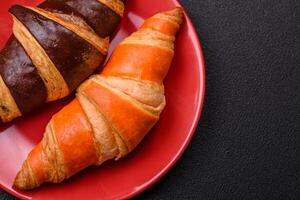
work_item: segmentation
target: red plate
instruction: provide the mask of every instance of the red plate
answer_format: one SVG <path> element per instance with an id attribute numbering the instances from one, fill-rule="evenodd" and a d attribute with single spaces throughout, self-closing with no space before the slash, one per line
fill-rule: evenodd
<path id="1" fill-rule="evenodd" d="M 14 178 L 27 154 L 41 139 L 46 124 L 53 114 L 69 101 L 72 97 L 55 103 L 49 104 L 39 111 L 27 117 L 18 120 L 4 127 L 0 127 L 0 186 L 11 194 L 23 199 L 93 199 L 97 198 L 106 199 L 127 199 L 143 191 L 152 185 L 172 167 L 182 154 L 190 142 L 198 122 L 204 99 L 205 83 L 205 69 L 202 51 L 197 35 L 190 20 L 186 14 L 186 20 L 176 41 L 176 53 L 173 64 L 165 81 L 167 104 L 159 122 L 138 147 L 135 151 L 121 161 L 108 163 L 103 166 L 90 168 L 77 175 L 66 182 L 57 185 L 47 184 L 35 190 L 28 192 L 20 191 L 12 186 Z M 173 8 L 181 5 L 175 0 L 129 0 L 121 27 L 111 46 L 112 50 L 120 40 L 138 28 L 145 19 L 158 12 Z M 4 45 L 11 32 L 12 20 L 7 11 L 10 6 L 16 3 L 24 5 L 36 5 L 40 0 L 6 0 L 1 3 L 0 10 L 0 49 Z"/>

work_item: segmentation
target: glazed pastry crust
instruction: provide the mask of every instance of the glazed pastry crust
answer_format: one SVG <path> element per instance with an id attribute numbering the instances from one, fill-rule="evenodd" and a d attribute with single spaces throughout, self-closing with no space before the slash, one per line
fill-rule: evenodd
<path id="1" fill-rule="evenodd" d="M 67 85 L 64 79 L 59 72 L 56 67 L 47 54 L 37 41 L 31 34 L 23 24 L 15 17 L 13 17 L 14 21 L 13 32 L 16 37 L 22 45 L 25 50 L 31 59 L 33 63 L 37 69 L 47 89 L 47 95 L 48 93 L 47 101 L 52 101 L 64 97 L 69 94 L 69 90 Z"/>
<path id="2" fill-rule="evenodd" d="M 164 92 L 163 80 L 169 69 L 174 54 L 175 28 L 179 29 L 177 17 L 182 18 L 181 8 L 177 8 L 171 11 L 159 15 L 165 16 L 161 18 L 169 27 L 160 31 L 144 25 L 141 29 L 124 40 L 116 49 L 102 74 L 96 74 L 79 86 L 75 99 L 56 114 L 52 118 L 49 124 L 44 137 L 40 144 L 49 144 L 47 154 L 45 152 L 44 148 L 40 149 L 39 145 L 32 151 L 15 179 L 15 186 L 21 189 L 32 189 L 46 182 L 60 182 L 70 177 L 83 169 L 92 165 L 99 165 L 108 160 L 113 159 L 117 160 L 125 156 L 134 149 L 157 122 L 166 104 Z M 176 16 L 176 20 L 172 18 L 165 20 L 169 15 Z M 54 173 L 56 178 L 52 178 Z"/>
<path id="3" fill-rule="evenodd" d="M 118 15 L 123 16 L 124 10 L 124 3 L 120 0 L 97 0 L 102 3 L 118 14 Z"/>
<path id="4" fill-rule="evenodd" d="M 15 118 L 31 112 L 39 108 L 47 102 L 58 100 L 68 95 L 72 92 L 100 66 L 105 60 L 107 53 L 110 37 L 117 28 L 124 10 L 124 3 L 119 0 L 113 0 L 103 3 L 97 0 L 70 0 L 66 1 L 62 0 L 47 0 L 36 7 L 27 7 L 16 5 L 12 6 L 9 10 L 14 19 L 13 34 L 10 38 L 5 46 L 0 53 L 0 75 L 2 78 L 2 88 L 6 88 L 1 91 L 2 97 L 8 99 L 1 99 L 0 104 L 3 108 L 0 112 L 0 118 L 2 122 L 9 122 Z"/>
<path id="5" fill-rule="evenodd" d="M 109 39 L 108 37 L 104 38 L 99 37 L 92 29 L 92 28 L 87 25 L 82 19 L 73 15 L 70 15 L 55 13 L 50 12 L 39 8 L 27 7 L 28 8 L 38 13 L 43 16 L 56 22 L 67 28 L 88 42 L 101 52 L 103 55 L 107 54 L 109 43 Z"/>
<path id="6" fill-rule="evenodd" d="M 0 112 L 1 120 L 2 122 L 6 122 L 10 121 L 15 118 L 22 115 L 14 100 L 9 90 L 5 84 L 0 74 Z"/>

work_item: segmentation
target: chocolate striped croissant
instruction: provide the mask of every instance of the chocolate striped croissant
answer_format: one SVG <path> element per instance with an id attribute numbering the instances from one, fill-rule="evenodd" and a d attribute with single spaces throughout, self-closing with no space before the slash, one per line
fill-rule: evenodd
<path id="1" fill-rule="evenodd" d="M 53 117 L 47 126 L 43 139 L 30 153 L 23 165 L 15 180 L 15 186 L 21 189 L 31 189 L 39 186 L 44 182 L 51 182 L 56 183 L 67 179 L 81 170 L 92 165 L 99 165 L 110 159 L 118 159 L 126 155 L 134 149 L 159 119 L 161 113 L 165 106 L 165 101 L 163 81 L 171 64 L 174 54 L 174 47 L 175 35 L 180 27 L 183 15 L 180 7 L 170 11 L 157 14 L 145 21 L 141 28 L 126 39 L 117 47 L 102 74 L 92 76 L 79 87 L 76 98 Z"/>
<path id="2" fill-rule="evenodd" d="M 8 122 L 19 116 L 31 112 L 45 103 L 65 97 L 76 88 L 87 78 L 91 75 L 98 66 L 102 64 L 106 57 L 109 43 L 109 38 L 113 33 L 117 27 L 123 14 L 124 8 L 124 4 L 122 0 L 47 0 L 36 7 L 25 7 L 16 5 L 8 9 L 14 18 L 13 33 L 6 45 L 0 52 L 0 122 Z"/>

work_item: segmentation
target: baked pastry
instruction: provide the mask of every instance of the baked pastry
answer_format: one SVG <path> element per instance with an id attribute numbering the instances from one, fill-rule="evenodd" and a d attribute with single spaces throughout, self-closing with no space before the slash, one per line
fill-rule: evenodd
<path id="1" fill-rule="evenodd" d="M 47 0 L 36 7 L 28 7 L 16 5 L 12 6 L 9 10 L 14 19 L 13 34 L 9 39 L 7 43 L 0 53 L 0 122 L 8 122 L 15 118 L 28 113 L 38 108 L 46 102 L 52 101 L 63 98 L 73 91 L 86 79 L 93 73 L 96 68 L 102 64 L 106 57 L 109 43 L 109 38 L 117 28 L 123 14 L 124 8 L 124 3 L 120 0 Z"/>
<path id="2" fill-rule="evenodd" d="M 110 159 L 118 159 L 126 155 L 134 149 L 159 119 L 161 113 L 165 106 L 165 101 L 163 81 L 170 67 L 174 54 L 174 48 L 175 34 L 179 29 L 182 22 L 183 14 L 179 7 L 173 10 L 157 14 L 145 21 L 139 30 L 121 42 L 114 52 L 109 62 L 101 74 L 94 75 L 80 86 L 75 99 L 54 116 L 48 124 L 42 141 L 32 150 L 17 176 L 14 183 L 17 188 L 24 189 L 31 189 L 37 187 L 45 182 L 57 183 L 69 178 L 78 172 L 91 165 L 99 165 Z"/>

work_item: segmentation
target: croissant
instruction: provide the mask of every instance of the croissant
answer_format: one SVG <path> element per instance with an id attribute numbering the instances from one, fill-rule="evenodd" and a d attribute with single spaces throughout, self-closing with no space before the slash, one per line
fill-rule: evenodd
<path id="1" fill-rule="evenodd" d="M 13 17 L 14 22 L 13 29 L 13 34 L 9 39 L 7 43 L 0 53 L 0 122 L 9 122 L 15 118 L 28 113 L 36 109 L 45 103 L 63 98 L 69 94 L 91 75 L 98 66 L 102 64 L 106 57 L 109 43 L 109 38 L 117 28 L 124 11 L 124 4 L 122 0 L 47 0 L 36 7 L 27 7 L 16 5 L 12 6 L 9 10 Z"/>
<path id="2" fill-rule="evenodd" d="M 99 165 L 110 159 L 118 159 L 126 155 L 134 149 L 159 119 L 160 115 L 166 104 L 164 93 L 163 80 L 166 76 L 174 55 L 174 48 L 175 34 L 179 29 L 182 22 L 183 14 L 180 8 L 157 14 L 145 21 L 141 28 L 119 44 L 102 73 L 93 76 L 78 88 L 76 98 L 59 112 L 53 116 L 47 126 L 43 139 L 30 153 L 21 170 L 17 175 L 14 184 L 19 189 L 31 189 L 37 187 L 45 182 L 57 183 L 69 178 L 86 167 L 93 165 Z"/>

